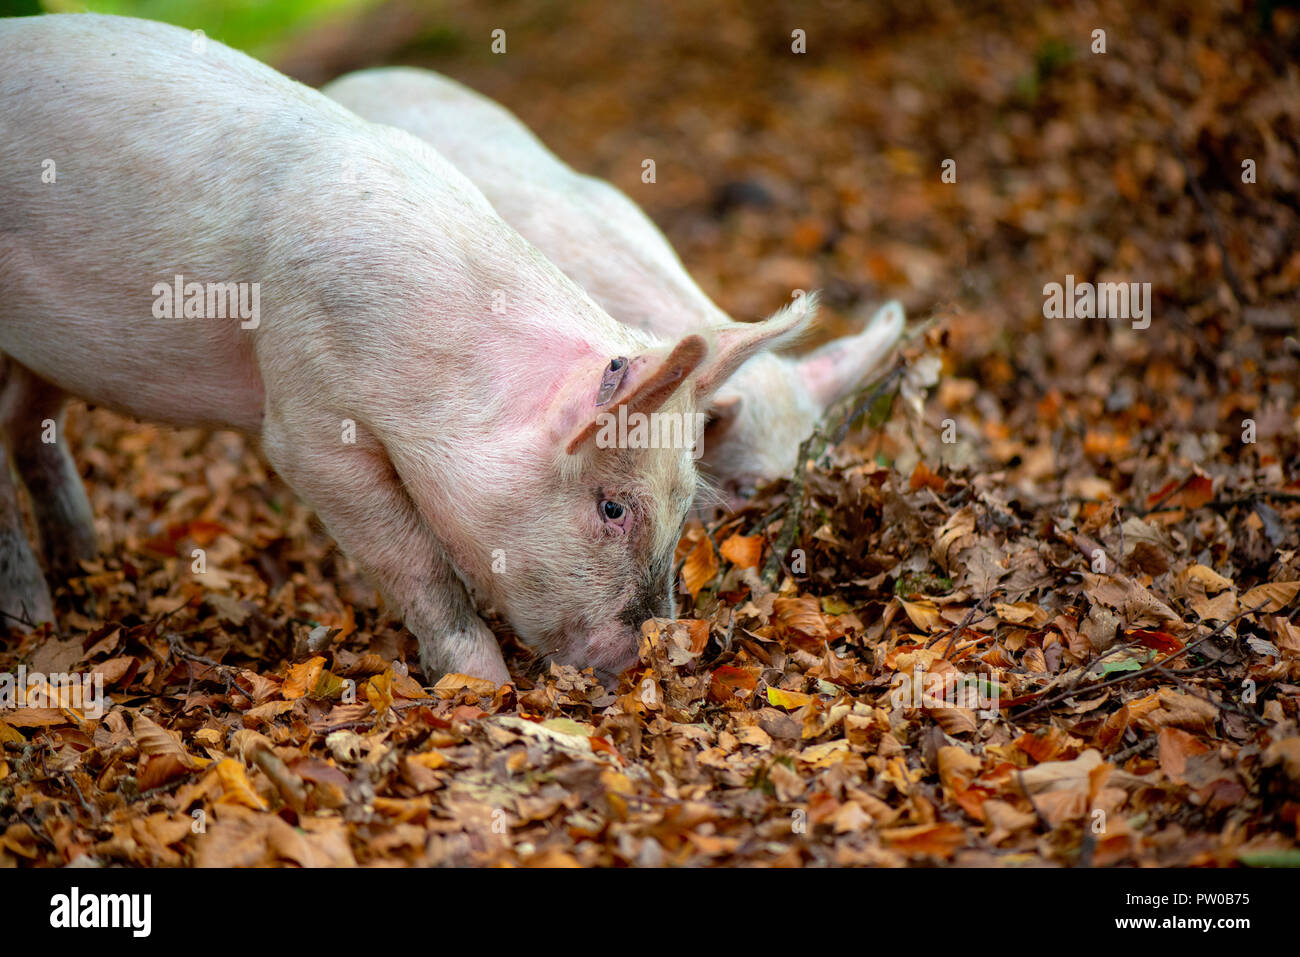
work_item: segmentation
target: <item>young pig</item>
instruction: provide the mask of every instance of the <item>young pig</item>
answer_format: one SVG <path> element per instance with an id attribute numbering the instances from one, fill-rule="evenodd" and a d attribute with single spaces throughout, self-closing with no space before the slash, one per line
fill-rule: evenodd
<path id="1" fill-rule="evenodd" d="M 439 74 L 412 68 L 383 68 L 352 73 L 326 86 L 323 91 L 364 118 L 406 130 L 431 143 L 477 185 L 502 216 L 621 322 L 671 338 L 732 321 L 695 285 L 665 237 L 633 201 L 605 181 L 576 173 L 547 149 L 515 116 L 498 104 Z M 904 327 L 901 305 L 892 301 L 878 311 L 860 334 L 830 343 L 797 361 L 767 353 L 752 358 L 714 398 L 702 462 L 732 496 L 746 493 L 759 481 L 791 473 L 799 447 L 830 404 L 853 389 L 890 351 Z"/>
<path id="2" fill-rule="evenodd" d="M 696 331 L 665 343 L 614 321 L 500 218 L 476 188 L 428 145 L 401 131 L 364 122 L 338 104 L 237 52 L 173 27 L 128 18 L 72 14 L 0 20 L 0 348 L 4 361 L 0 426 L 17 470 L 32 493 L 43 542 L 67 562 L 94 552 L 89 506 L 61 434 L 61 407 L 69 394 L 136 416 L 183 426 L 229 427 L 258 437 L 269 462 L 316 511 L 338 543 L 376 583 L 417 637 L 426 674 L 455 670 L 505 682 L 504 657 L 474 603 L 489 603 L 542 655 L 613 674 L 635 660 L 642 620 L 673 613 L 673 548 L 697 486 L 691 448 L 624 448 L 598 439 L 599 417 L 614 411 L 690 419 L 757 350 L 799 334 L 806 317 L 792 309 L 761 325 Z M 25 620 L 51 618 L 49 596 L 23 531 L 7 466 L 0 470 L 0 608 Z"/>

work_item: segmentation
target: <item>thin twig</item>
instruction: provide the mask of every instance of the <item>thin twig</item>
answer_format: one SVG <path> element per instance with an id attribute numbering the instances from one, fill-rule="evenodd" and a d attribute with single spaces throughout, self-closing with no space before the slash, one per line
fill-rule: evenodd
<path id="1" fill-rule="evenodd" d="M 6 618 L 11 620 L 17 622 L 27 628 L 34 628 L 37 624 L 29 618 L 7 612 L 0 609 L 0 618 Z M 26 605 L 24 602 L 22 610 L 24 616 L 26 613 Z"/>
<path id="2" fill-rule="evenodd" d="M 981 608 L 992 594 L 992 591 L 969 609 L 961 622 L 930 638 L 923 647 L 929 648 L 945 637 L 950 637 L 949 643 L 942 654 L 942 657 L 947 658 L 948 654 L 952 649 L 952 645 L 956 634 L 975 622 L 982 621 L 991 616 L 992 612 L 984 612 L 977 618 L 973 617 Z"/>
<path id="3" fill-rule="evenodd" d="M 1174 496 L 1185 488 L 1195 476 L 1195 472 L 1189 474 L 1179 483 L 1173 488 L 1166 493 L 1160 496 L 1155 503 L 1146 508 L 1136 507 L 1135 511 L 1138 517 L 1144 517 L 1160 510 L 1162 506 Z"/>
<path id="4" fill-rule="evenodd" d="M 1206 503 L 1204 507 L 1216 509 L 1223 509 L 1253 504 L 1261 499 L 1269 499 L 1288 502 L 1300 502 L 1300 493 L 1264 489 L 1252 492 L 1238 498 L 1230 499 L 1216 499 Z"/>
<path id="5" fill-rule="evenodd" d="M 1148 737 L 1127 748 L 1111 756 L 1109 760 L 1116 765 L 1121 764 L 1129 758 L 1149 749 L 1155 745 L 1158 739 L 1154 737 Z"/>
<path id="6" fill-rule="evenodd" d="M 93 820 L 97 822 L 100 816 L 98 812 L 88 804 L 73 775 L 70 770 L 65 770 L 62 774 L 71 785 L 82 807 Z"/>
<path id="7" fill-rule="evenodd" d="M 1253 614 L 1267 605 L 1266 601 L 1225 621 L 1210 633 L 1171 654 L 1164 661 L 1116 677 L 1085 688 L 1074 688 L 1044 700 L 1017 715 L 1013 716 L 1013 720 L 1017 721 L 1047 707 L 1079 693 L 1091 692 L 1100 690 L 1155 673 L 1170 662 L 1189 653 L 1204 642 L 1221 634 L 1229 626 L 1245 616 Z"/>
<path id="8" fill-rule="evenodd" d="M 1230 713 L 1234 713 L 1246 718 L 1258 726 L 1262 727 L 1267 726 L 1266 722 L 1257 715 L 1235 705 L 1221 702 L 1200 693 L 1192 686 L 1173 673 L 1161 667 L 1157 671 L 1164 675 L 1190 695 L 1213 705 L 1218 709 Z"/>

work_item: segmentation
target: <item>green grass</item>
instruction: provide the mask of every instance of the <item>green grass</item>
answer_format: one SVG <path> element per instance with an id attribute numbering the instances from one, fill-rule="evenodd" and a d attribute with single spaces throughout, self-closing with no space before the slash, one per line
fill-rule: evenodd
<path id="1" fill-rule="evenodd" d="M 86 11 L 144 18 L 173 24 L 192 30 L 201 29 L 211 38 L 264 59 L 269 57 L 291 36 L 327 20 L 375 6 L 378 0 L 230 0 L 80 0 L 42 0 L 40 5 L 50 12 Z M 11 7 L 36 7 L 36 0 L 0 0 L 0 13 Z M 37 12 L 30 9 L 19 12 Z"/>

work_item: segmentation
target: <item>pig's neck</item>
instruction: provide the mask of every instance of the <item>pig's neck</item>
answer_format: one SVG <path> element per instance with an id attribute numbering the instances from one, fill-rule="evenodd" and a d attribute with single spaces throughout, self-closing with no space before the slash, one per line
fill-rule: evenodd
<path id="1" fill-rule="evenodd" d="M 633 356 L 645 350 L 651 340 L 614 322 L 582 296 L 557 296 L 552 285 L 546 310 L 485 313 L 476 305 L 443 313 L 433 325 L 446 323 L 444 336 L 427 329 L 413 367 L 432 369 L 441 385 L 431 376 L 403 376 L 405 401 L 387 407 L 398 414 L 385 415 L 384 444 L 395 459 L 405 486 L 425 514 L 440 516 L 440 524 L 450 525 L 444 540 L 454 564 L 468 579 L 490 582 L 491 552 L 478 545 L 498 535 L 502 514 L 528 514 L 529 500 L 542 476 L 549 474 L 578 418 L 595 412 L 595 399 L 603 369 L 614 356 Z M 528 290 L 507 287 L 506 303 L 529 303 Z"/>
<path id="2" fill-rule="evenodd" d="M 482 331 L 472 337 L 491 346 L 472 349 L 469 358 L 486 394 L 509 398 L 499 406 L 500 421 L 515 427 L 545 418 L 554 419 L 558 403 L 571 400 L 571 392 L 589 385 L 593 402 L 603 368 L 616 356 L 631 357 L 657 344 L 655 338 L 617 322 L 574 284 L 564 278 L 530 246 L 527 253 L 517 256 L 509 268 L 481 278 L 480 283 L 487 288 L 504 290 L 505 309 L 471 320 Z"/>

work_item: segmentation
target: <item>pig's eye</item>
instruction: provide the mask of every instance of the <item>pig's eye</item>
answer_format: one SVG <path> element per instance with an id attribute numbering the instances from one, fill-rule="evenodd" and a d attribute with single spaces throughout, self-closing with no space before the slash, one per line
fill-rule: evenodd
<path id="1" fill-rule="evenodd" d="M 613 500 L 605 499 L 600 504 L 600 513 L 604 519 L 620 527 L 622 527 L 626 517 L 626 510 L 624 506 Z"/>

